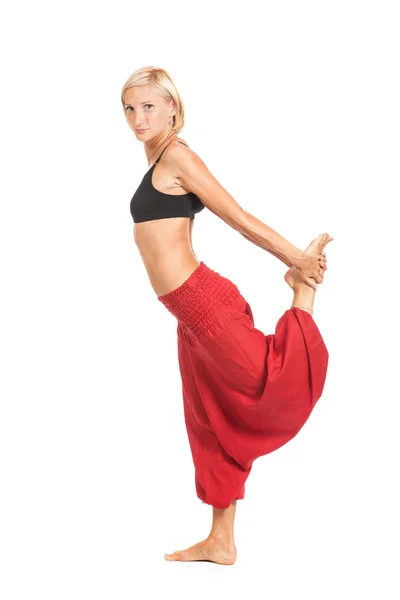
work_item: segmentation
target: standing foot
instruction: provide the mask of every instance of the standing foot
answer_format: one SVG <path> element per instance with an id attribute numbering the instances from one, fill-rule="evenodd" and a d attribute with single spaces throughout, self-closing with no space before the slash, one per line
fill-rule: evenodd
<path id="1" fill-rule="evenodd" d="M 236 561 L 237 551 L 234 542 L 228 542 L 221 539 L 217 539 L 209 536 L 208 538 L 184 550 L 179 550 L 171 554 L 165 554 L 164 557 L 166 560 L 177 561 L 208 561 L 224 565 L 232 565 Z"/>

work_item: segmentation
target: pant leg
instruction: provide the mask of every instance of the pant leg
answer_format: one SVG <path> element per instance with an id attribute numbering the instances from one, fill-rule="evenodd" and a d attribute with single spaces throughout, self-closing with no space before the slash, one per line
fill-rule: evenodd
<path id="1" fill-rule="evenodd" d="M 326 377 L 329 355 L 321 334 L 312 316 L 307 312 L 297 308 L 292 308 L 285 311 L 277 323 L 274 333 L 266 335 L 254 326 L 253 322 L 243 310 L 233 315 L 223 334 L 216 336 L 202 334 L 198 348 L 198 359 L 194 365 L 194 372 L 205 409 L 214 432 L 225 451 L 243 469 L 248 469 L 254 460 L 277 449 L 293 439 L 305 424 L 322 393 Z"/>
<path id="2" fill-rule="evenodd" d="M 183 284 L 172 292 L 158 298 L 178 320 L 178 349 L 183 391 L 186 423 L 196 474 L 196 489 L 200 499 L 219 508 L 227 507 L 244 492 L 244 484 L 255 459 L 277 449 L 292 439 L 304 425 L 323 390 L 328 362 L 328 353 L 316 323 L 308 312 L 295 308 L 287 309 L 278 322 L 274 334 L 266 335 L 255 327 L 250 307 L 233 283 L 202 263 Z"/>
<path id="3" fill-rule="evenodd" d="M 196 351 L 183 327 L 178 324 L 178 357 L 182 383 L 182 390 L 185 422 L 195 471 L 195 485 L 197 496 L 204 503 L 209 504 L 217 508 L 226 508 L 231 505 L 233 499 L 239 500 L 244 498 L 245 492 L 245 482 L 252 468 L 244 469 L 233 460 L 225 451 L 221 445 L 210 423 L 206 409 L 196 381 L 194 365 L 196 361 Z"/>

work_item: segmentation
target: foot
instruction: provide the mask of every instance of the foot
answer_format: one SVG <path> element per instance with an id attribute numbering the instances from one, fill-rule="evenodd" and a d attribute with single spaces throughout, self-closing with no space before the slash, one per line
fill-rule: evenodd
<path id="1" fill-rule="evenodd" d="M 177 551 L 172 554 L 165 554 L 164 557 L 166 560 L 177 561 L 209 561 L 224 565 L 231 565 L 235 562 L 237 553 L 235 545 L 233 542 L 229 544 L 225 541 L 208 537 L 207 539 L 186 549 L 187 550 Z"/>
<path id="2" fill-rule="evenodd" d="M 333 239 L 328 233 L 322 234 L 312 241 L 305 251 L 306 253 L 311 254 L 315 256 L 322 254 L 325 259 L 325 265 L 324 270 L 326 270 L 326 262 L 327 260 L 326 255 L 323 251 L 327 243 Z M 300 285 L 306 285 L 303 280 L 299 278 L 297 269 L 294 265 L 285 273 L 284 278 L 287 284 L 294 290 Z"/>

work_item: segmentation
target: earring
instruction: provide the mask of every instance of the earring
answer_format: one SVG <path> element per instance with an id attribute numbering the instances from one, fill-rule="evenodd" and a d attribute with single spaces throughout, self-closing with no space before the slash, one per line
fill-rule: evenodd
<path id="1" fill-rule="evenodd" d="M 172 115 L 169 119 L 169 124 L 172 125 L 173 125 L 173 117 Z"/>

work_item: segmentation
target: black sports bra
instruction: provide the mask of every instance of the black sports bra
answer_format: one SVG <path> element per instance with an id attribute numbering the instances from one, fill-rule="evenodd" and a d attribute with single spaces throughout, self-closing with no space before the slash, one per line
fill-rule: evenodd
<path id="1" fill-rule="evenodd" d="M 130 211 L 135 223 L 174 217 L 184 217 L 194 219 L 194 215 L 203 209 L 204 205 L 198 197 L 193 192 L 177 195 L 168 194 L 155 189 L 152 183 L 152 174 L 155 166 L 160 159 L 168 144 L 154 164 L 145 174 L 139 186 L 133 196 L 130 203 Z"/>

